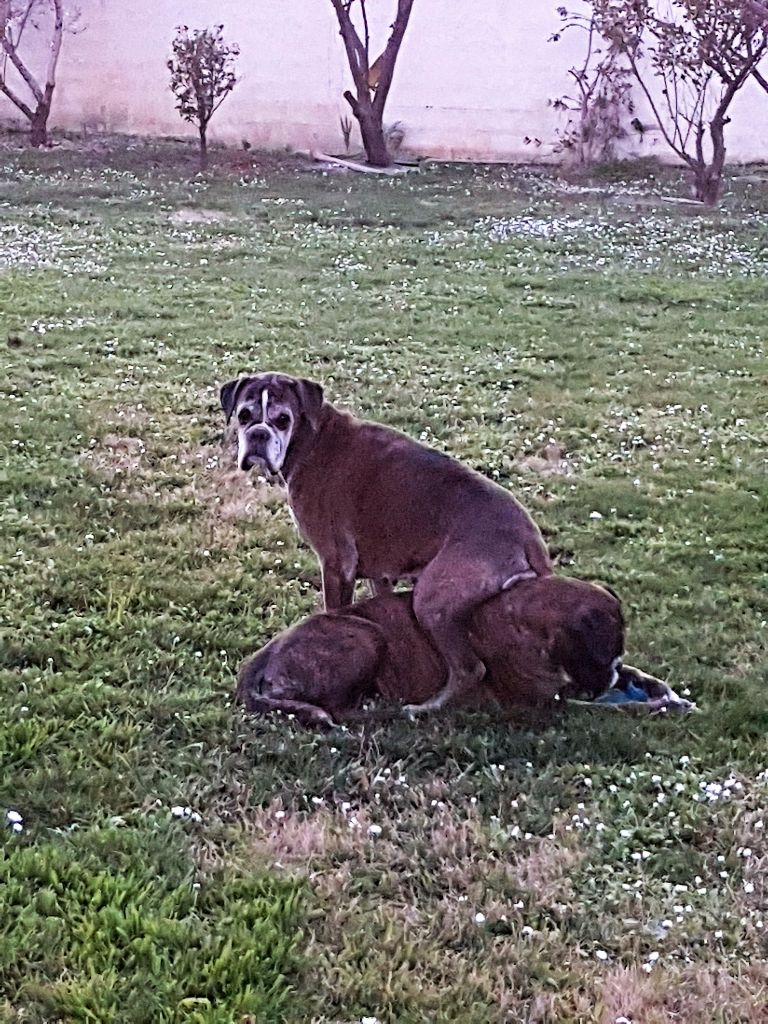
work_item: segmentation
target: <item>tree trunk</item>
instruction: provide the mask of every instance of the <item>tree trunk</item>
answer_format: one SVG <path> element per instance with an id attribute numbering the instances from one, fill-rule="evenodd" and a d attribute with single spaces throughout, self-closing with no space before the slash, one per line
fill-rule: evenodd
<path id="1" fill-rule="evenodd" d="M 336 13 L 356 91 L 356 96 L 349 91 L 344 93 L 359 124 L 368 163 L 376 167 L 387 167 L 391 165 L 392 159 L 387 149 L 383 129 L 383 112 L 392 81 L 396 61 L 407 25 L 414 0 L 397 0 L 397 13 L 384 51 L 374 63 L 378 68 L 378 80 L 374 87 L 370 80 L 371 67 L 369 49 L 368 24 L 365 6 L 367 0 L 359 0 L 365 31 L 362 41 L 354 26 L 351 14 L 352 0 L 330 0 Z M 375 88 L 375 96 L 371 96 L 371 90 Z"/>
<path id="2" fill-rule="evenodd" d="M 726 154 L 724 139 L 724 131 L 726 119 L 716 116 L 711 122 L 709 127 L 712 144 L 712 160 L 708 163 L 700 162 L 694 169 L 694 185 L 695 195 L 697 199 L 709 206 L 715 206 L 720 198 Z"/>
<path id="3" fill-rule="evenodd" d="M 50 105 L 43 102 L 37 105 L 30 120 L 31 127 L 30 132 L 30 144 L 34 147 L 40 147 L 46 145 L 48 141 L 47 130 L 47 122 L 50 111 Z"/>
<path id="4" fill-rule="evenodd" d="M 697 167 L 694 176 L 694 194 L 696 199 L 709 206 L 716 206 L 720 195 L 722 176 L 714 172 L 712 166 Z"/>
<path id="5" fill-rule="evenodd" d="M 385 140 L 381 115 L 374 110 L 373 105 L 367 96 L 363 97 L 362 102 L 354 97 L 351 92 L 345 92 L 345 97 L 350 104 L 355 117 L 358 121 L 368 163 L 375 167 L 388 167 L 392 162 Z"/>
<path id="6" fill-rule="evenodd" d="M 199 125 L 200 149 L 200 171 L 205 172 L 208 167 L 207 131 L 207 125 Z"/>

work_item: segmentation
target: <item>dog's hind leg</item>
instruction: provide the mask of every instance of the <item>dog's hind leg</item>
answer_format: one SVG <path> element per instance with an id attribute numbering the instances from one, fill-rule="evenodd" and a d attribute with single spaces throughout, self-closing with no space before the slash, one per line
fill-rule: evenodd
<path id="1" fill-rule="evenodd" d="M 491 573 L 483 574 L 476 565 L 451 556 L 451 552 L 447 551 L 436 558 L 421 575 L 414 590 L 414 613 L 420 625 L 428 634 L 445 662 L 448 672 L 445 687 L 423 704 L 408 705 L 404 710 L 409 715 L 425 713 L 441 709 L 451 703 L 463 702 L 478 688 L 485 674 L 485 667 L 471 644 L 469 634 L 471 617 L 476 607 L 502 589 L 504 578 L 494 578 Z"/>
<path id="2" fill-rule="evenodd" d="M 377 674 L 385 647 L 384 635 L 375 623 L 347 614 L 314 615 L 278 637 L 241 666 L 236 697 L 247 709 L 259 713 L 278 711 L 294 715 L 305 724 L 330 726 L 375 690 Z"/>
<path id="3" fill-rule="evenodd" d="M 288 716 L 293 716 L 303 725 L 309 727 L 321 727 L 332 728 L 336 723 L 331 715 L 318 706 L 296 700 L 272 698 L 262 694 L 249 692 L 243 698 L 243 704 L 249 712 L 259 714 L 281 713 Z"/>

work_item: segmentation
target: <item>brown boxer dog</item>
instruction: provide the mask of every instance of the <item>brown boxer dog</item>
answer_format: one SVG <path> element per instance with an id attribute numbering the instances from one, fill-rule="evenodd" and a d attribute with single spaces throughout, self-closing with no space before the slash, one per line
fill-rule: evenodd
<path id="1" fill-rule="evenodd" d="M 237 417 L 239 466 L 246 471 L 256 464 L 283 478 L 297 526 L 321 561 L 325 610 L 331 611 L 351 604 L 356 579 L 370 579 L 375 593 L 390 590 L 395 580 L 414 579 L 413 613 L 444 659 L 449 672 L 442 690 L 409 711 L 429 711 L 464 697 L 481 681 L 484 669 L 466 634 L 473 611 L 489 598 L 529 579 L 550 575 L 553 569 L 542 536 L 530 516 L 511 494 L 478 473 L 392 429 L 359 420 L 325 402 L 320 384 L 275 373 L 263 373 L 228 382 L 219 393 L 226 418 Z"/>
<path id="2" fill-rule="evenodd" d="M 330 613 L 315 614 L 277 637 L 241 666 L 236 697 L 251 712 L 281 711 L 308 725 L 329 726 L 351 716 L 364 698 L 377 695 L 401 701 L 428 702 L 444 688 L 449 669 L 414 614 L 412 593 L 383 594 Z M 464 704 L 483 705 L 550 707 L 557 696 L 595 699 L 616 681 L 624 648 L 624 623 L 620 601 L 610 592 L 597 585 L 563 577 L 551 576 L 524 581 L 479 605 L 472 614 L 467 634 L 474 653 L 487 669 L 483 683 L 464 695 Z"/>

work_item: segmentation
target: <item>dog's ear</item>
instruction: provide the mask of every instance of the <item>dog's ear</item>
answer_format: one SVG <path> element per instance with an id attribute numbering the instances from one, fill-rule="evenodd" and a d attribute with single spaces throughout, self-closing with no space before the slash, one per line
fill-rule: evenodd
<path id="1" fill-rule="evenodd" d="M 320 384 L 306 379 L 297 379 L 295 383 L 302 411 L 309 421 L 314 430 L 317 426 L 324 399 L 323 389 Z"/>
<path id="2" fill-rule="evenodd" d="M 228 423 L 235 409 L 238 395 L 243 385 L 248 382 L 251 378 L 247 377 L 243 377 L 228 382 L 221 387 L 220 392 L 220 402 Z"/>

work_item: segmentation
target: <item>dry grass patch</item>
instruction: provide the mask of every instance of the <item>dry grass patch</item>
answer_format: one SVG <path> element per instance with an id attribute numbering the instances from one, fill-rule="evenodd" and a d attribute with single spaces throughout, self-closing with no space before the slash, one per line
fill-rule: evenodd
<path id="1" fill-rule="evenodd" d="M 143 459 L 146 453 L 146 445 L 141 437 L 129 435 L 107 434 L 92 447 L 81 453 L 80 461 L 100 477 L 111 483 L 135 474 L 141 469 Z"/>
<path id="2" fill-rule="evenodd" d="M 668 1024 L 699 1021 L 709 1024 L 760 1024 L 768 1021 L 768 964 L 758 962 L 730 971 L 719 965 L 698 965 L 680 971 L 656 967 L 649 974 L 635 968 L 615 968 L 607 972 L 598 986 L 595 1020 L 603 1024 L 612 1024 L 623 1016 L 634 1024 Z"/>
<path id="3" fill-rule="evenodd" d="M 212 520 L 222 523 L 235 522 L 257 518 L 262 507 L 280 503 L 282 499 L 279 491 L 257 477 L 244 473 L 237 467 L 233 450 L 210 446 L 204 446 L 194 451 L 180 453 L 178 460 L 179 465 L 192 467 L 190 482 L 181 490 L 191 496 L 195 502 L 205 508 Z"/>
<path id="4" fill-rule="evenodd" d="M 532 971 L 556 978 L 563 955 L 558 930 L 538 932 L 527 926 L 523 900 L 544 903 L 569 898 L 569 876 L 582 858 L 571 833 L 551 840 L 514 840 L 503 849 L 474 805 L 455 806 L 422 793 L 410 805 L 385 814 L 383 806 L 354 807 L 347 802 L 307 812 L 287 811 L 278 803 L 243 814 L 244 839 L 237 856 L 255 867 L 301 874 L 308 880 L 318 905 L 310 926 L 309 952 L 325 991 L 344 991 L 346 1008 L 359 1002 L 382 1020 L 400 1020 L 410 1005 L 436 1017 L 454 1012 L 458 1004 L 466 1021 L 510 1020 L 528 1004 L 527 986 Z"/>
<path id="5" fill-rule="evenodd" d="M 737 820 L 734 838 L 736 846 L 735 853 L 743 862 L 742 884 L 734 896 L 735 907 L 743 926 L 753 942 L 764 949 L 768 949 L 768 837 L 766 837 L 767 819 L 766 808 L 759 806 L 746 811 Z"/>
<path id="6" fill-rule="evenodd" d="M 535 454 L 525 456 L 515 460 L 516 467 L 522 470 L 542 476 L 570 476 L 574 474 L 575 470 L 573 463 L 562 446 L 553 443 L 547 445 Z"/>
<path id="7" fill-rule="evenodd" d="M 209 546 L 229 547 L 236 544 L 240 536 L 237 524 L 258 520 L 264 507 L 273 507 L 283 501 L 279 488 L 270 486 L 261 479 L 242 472 L 237 468 L 233 446 L 204 445 L 194 449 L 180 448 L 175 452 L 159 456 L 152 452 L 141 437 L 128 434 L 108 433 L 80 454 L 80 461 L 102 480 L 119 489 L 124 497 L 133 502 L 190 500 L 203 511 L 206 539 Z"/>
<path id="8" fill-rule="evenodd" d="M 536 894 L 537 901 L 545 906 L 557 903 L 567 903 L 572 897 L 572 876 L 584 859 L 584 851 L 577 844 L 575 834 L 557 830 L 553 838 L 545 838 L 535 841 L 529 848 L 528 852 L 517 858 L 512 867 L 512 874 L 516 882 L 522 890 Z"/>
<path id="9" fill-rule="evenodd" d="M 232 216 L 222 211 L 213 209 L 198 209 L 186 207 L 182 207 L 170 213 L 169 220 L 176 225 L 221 223 L 233 220 Z"/>

